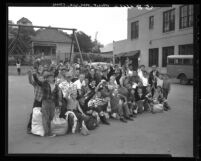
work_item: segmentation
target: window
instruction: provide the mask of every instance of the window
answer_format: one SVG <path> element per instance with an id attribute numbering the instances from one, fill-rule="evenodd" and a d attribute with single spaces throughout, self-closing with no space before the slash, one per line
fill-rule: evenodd
<path id="1" fill-rule="evenodd" d="M 174 64 L 174 59 L 169 59 L 169 64 L 172 65 Z"/>
<path id="2" fill-rule="evenodd" d="M 193 63 L 192 59 L 183 59 L 183 64 L 186 65 L 192 65 Z"/>
<path id="3" fill-rule="evenodd" d="M 134 39 L 138 38 L 139 34 L 139 21 L 135 21 L 137 22 L 132 22 L 131 25 L 131 40 Z"/>
<path id="4" fill-rule="evenodd" d="M 183 59 L 176 58 L 178 59 L 174 59 L 174 64 L 177 65 L 182 65 L 183 64 L 183 60 L 182 62 Z"/>
<path id="5" fill-rule="evenodd" d="M 149 19 L 149 29 L 153 29 L 154 25 L 154 16 L 150 16 Z"/>
<path id="6" fill-rule="evenodd" d="M 181 6 L 180 9 L 180 29 L 186 28 L 188 27 L 192 27 L 193 25 L 193 5 L 183 5 L 185 6 Z"/>
<path id="7" fill-rule="evenodd" d="M 154 65 L 158 66 L 158 48 L 152 48 L 154 49 L 149 49 L 149 67 L 153 66 Z"/>
<path id="8" fill-rule="evenodd" d="M 183 59 L 178 59 L 178 65 L 182 65 L 183 63 Z"/>
<path id="9" fill-rule="evenodd" d="M 167 32 L 175 30 L 175 9 L 173 9 L 168 11 L 167 11 L 163 13 L 163 32 Z"/>
<path id="10" fill-rule="evenodd" d="M 193 44 L 187 44 L 185 45 L 179 45 L 179 55 L 193 55 Z"/>
<path id="11" fill-rule="evenodd" d="M 162 50 L 162 67 L 166 67 L 167 65 L 167 56 L 172 55 L 174 55 L 174 46 L 169 46 L 171 47 L 163 47 Z"/>

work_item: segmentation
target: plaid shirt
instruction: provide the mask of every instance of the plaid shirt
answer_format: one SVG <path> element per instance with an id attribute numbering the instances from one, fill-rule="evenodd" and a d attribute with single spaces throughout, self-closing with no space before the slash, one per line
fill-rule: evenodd
<path id="1" fill-rule="evenodd" d="M 50 99 L 53 100 L 56 106 L 59 106 L 59 104 L 62 104 L 62 92 L 58 85 L 55 85 L 55 87 L 53 91 L 51 91 L 51 89 L 50 84 L 46 81 L 40 81 L 37 77 L 35 73 L 33 76 L 34 80 L 38 85 L 39 86 L 43 89 L 42 90 L 43 95 L 42 100 L 46 100 Z"/>
<path id="2" fill-rule="evenodd" d="M 34 90 L 35 100 L 39 101 L 40 103 L 42 100 L 43 96 L 43 92 L 41 87 L 34 81 L 31 72 L 28 76 L 29 82 L 32 86 L 33 84 Z"/>

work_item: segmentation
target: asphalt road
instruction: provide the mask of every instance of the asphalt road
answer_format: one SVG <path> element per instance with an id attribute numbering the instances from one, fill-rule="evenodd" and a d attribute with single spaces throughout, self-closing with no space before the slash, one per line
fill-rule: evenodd
<path id="1" fill-rule="evenodd" d="M 93 130 L 89 136 L 83 136 L 80 134 L 71 134 L 64 136 L 60 136 L 52 138 L 46 137 L 40 137 L 32 135 L 26 133 L 26 127 L 30 113 L 32 109 L 33 99 L 33 87 L 28 84 L 27 76 L 9 76 L 8 92 L 8 149 L 8 153 L 14 154 L 23 153 L 45 153 L 68 154 L 76 153 L 79 154 L 151 154 L 170 154 L 177 157 L 193 157 L 193 87 L 188 85 L 184 86 L 177 84 L 172 84 L 172 89 L 168 99 L 169 103 L 173 110 L 157 114 L 145 113 L 137 117 L 135 121 L 131 121 L 126 124 L 115 120 L 111 120 L 111 126 L 101 124 L 99 128 Z"/>

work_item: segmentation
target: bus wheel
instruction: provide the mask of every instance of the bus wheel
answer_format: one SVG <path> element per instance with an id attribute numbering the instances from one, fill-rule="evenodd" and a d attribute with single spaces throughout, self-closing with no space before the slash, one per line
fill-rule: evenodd
<path id="1" fill-rule="evenodd" d="M 186 76 L 185 75 L 181 75 L 183 76 L 180 76 L 180 84 L 185 85 L 188 83 L 188 80 Z"/>

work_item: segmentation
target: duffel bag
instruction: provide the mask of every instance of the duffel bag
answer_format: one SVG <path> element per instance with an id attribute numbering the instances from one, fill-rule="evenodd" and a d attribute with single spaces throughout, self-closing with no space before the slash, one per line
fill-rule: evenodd
<path id="1" fill-rule="evenodd" d="M 45 132 L 44 131 L 42 120 L 42 116 L 41 109 L 40 107 L 34 107 L 33 110 L 32 116 L 32 120 L 31 133 L 36 135 L 43 136 L 44 136 Z"/>
<path id="2" fill-rule="evenodd" d="M 154 104 L 152 108 L 152 113 L 160 113 L 164 111 L 164 109 L 162 104 Z"/>
<path id="3" fill-rule="evenodd" d="M 94 130 L 98 125 L 97 119 L 93 116 L 90 116 L 88 120 L 87 119 L 85 123 L 88 130 Z"/>

